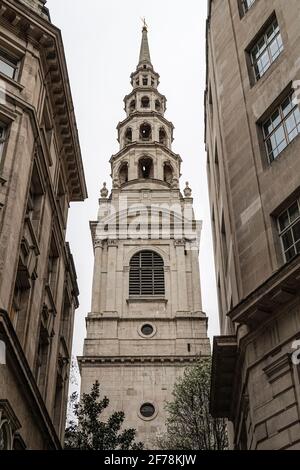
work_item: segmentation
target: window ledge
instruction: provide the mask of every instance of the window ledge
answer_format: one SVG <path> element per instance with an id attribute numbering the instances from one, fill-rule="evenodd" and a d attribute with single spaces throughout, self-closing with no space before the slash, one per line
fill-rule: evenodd
<path id="1" fill-rule="evenodd" d="M 0 78 L 14 86 L 20 90 L 18 91 L 23 91 L 25 87 L 22 85 L 17 81 L 0 72 Z"/>
<path id="2" fill-rule="evenodd" d="M 167 299 L 163 297 L 147 296 L 132 296 L 127 299 L 127 303 L 147 302 L 154 303 L 167 303 L 168 301 Z"/>

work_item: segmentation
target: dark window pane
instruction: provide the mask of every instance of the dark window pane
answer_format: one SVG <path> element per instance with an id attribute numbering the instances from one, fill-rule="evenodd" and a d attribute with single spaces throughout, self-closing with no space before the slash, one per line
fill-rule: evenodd
<path id="1" fill-rule="evenodd" d="M 293 246 L 292 248 L 288 250 L 285 254 L 286 260 L 287 262 L 291 260 L 296 254 L 295 249 Z"/>
<path id="2" fill-rule="evenodd" d="M 281 107 L 282 107 L 282 110 L 285 117 L 290 111 L 291 111 L 293 106 L 292 105 L 290 97 L 288 97 L 283 103 Z"/>
<path id="3" fill-rule="evenodd" d="M 148 403 L 146 403 L 142 405 L 140 409 L 140 412 L 142 416 L 148 418 L 152 417 L 155 413 L 155 408 L 152 404 Z"/>
<path id="4" fill-rule="evenodd" d="M 290 219 L 291 223 L 292 222 L 297 219 L 298 216 L 299 218 L 299 207 L 297 202 L 295 202 L 288 210 L 289 215 Z"/>
<path id="5" fill-rule="evenodd" d="M 280 230 L 282 231 L 286 228 L 288 227 L 289 223 L 289 218 L 288 213 L 286 210 L 279 218 L 279 222 Z"/>
<path id="6" fill-rule="evenodd" d="M 141 331 L 144 336 L 149 336 L 153 334 L 154 330 L 152 326 L 148 324 L 146 324 L 142 326 Z"/>
<path id="7" fill-rule="evenodd" d="M 285 233 L 282 237 L 282 238 L 284 249 L 286 252 L 293 244 L 293 240 L 291 231 L 289 229 L 289 231 Z"/>
<path id="8" fill-rule="evenodd" d="M 293 230 L 292 228 L 294 238 L 294 242 L 296 242 L 300 241 L 300 222 L 298 222 L 298 223 L 294 225 Z"/>

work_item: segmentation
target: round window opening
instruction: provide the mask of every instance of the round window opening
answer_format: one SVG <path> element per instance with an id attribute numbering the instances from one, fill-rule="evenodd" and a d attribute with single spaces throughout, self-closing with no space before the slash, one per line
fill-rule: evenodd
<path id="1" fill-rule="evenodd" d="M 155 407 L 150 403 L 145 403 L 141 406 L 140 410 L 140 414 L 145 418 L 150 418 L 154 416 L 155 412 Z"/>
<path id="2" fill-rule="evenodd" d="M 142 326 L 141 331 L 144 336 L 150 336 L 154 333 L 154 329 L 152 325 L 148 324 L 146 324 Z"/>

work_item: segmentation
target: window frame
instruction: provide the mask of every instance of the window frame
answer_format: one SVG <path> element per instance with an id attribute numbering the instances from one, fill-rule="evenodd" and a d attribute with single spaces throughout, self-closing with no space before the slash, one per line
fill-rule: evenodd
<path id="1" fill-rule="evenodd" d="M 295 104 L 293 101 L 293 90 L 290 90 L 288 94 L 285 95 L 284 99 L 280 100 L 280 101 L 276 107 L 272 108 L 272 111 L 268 113 L 267 119 L 264 119 L 261 124 L 263 140 L 265 151 L 267 156 L 268 162 L 271 165 L 290 144 L 299 136 L 300 132 L 300 119 L 298 123 L 295 113 L 298 109 L 298 114 L 300 118 L 300 109 L 297 103 Z M 275 137 L 276 144 L 276 133 L 281 127 L 283 130 L 284 136 L 284 140 L 280 141 L 277 147 L 272 147 L 272 150 L 269 150 L 268 146 L 268 142 L 272 143 L 272 136 Z M 293 114 L 296 125 L 292 130 L 293 131 L 288 132 L 287 123 L 288 120 Z M 274 126 L 274 119 L 272 122 L 272 118 L 277 112 L 281 120 Z M 289 101 L 290 110 L 285 114 L 283 106 L 288 99 Z M 272 130 L 267 135 L 266 131 L 266 127 L 269 122 L 269 126 L 272 126 Z M 296 130 L 297 134 L 291 139 L 289 135 Z M 280 150 L 278 150 L 280 146 L 285 140 L 286 145 Z M 274 156 L 275 149 L 279 151 L 276 156 Z M 272 153 L 274 155 L 271 157 Z"/>
<path id="2" fill-rule="evenodd" d="M 250 63 L 251 73 L 254 84 L 260 81 L 271 67 L 272 65 L 284 51 L 284 47 L 281 29 L 279 25 L 278 20 L 275 14 L 273 14 L 266 24 L 263 27 L 251 44 L 247 50 L 249 55 L 249 59 Z M 267 52 L 269 61 L 269 66 L 262 71 L 260 71 L 258 77 L 255 67 L 265 52 Z M 271 50 L 272 43 L 273 45 L 275 41 L 277 42 L 278 37 L 280 37 L 281 43 L 281 47 L 278 48 L 276 57 L 274 59 Z M 254 58 L 254 49 L 259 48 L 258 44 L 263 40 L 264 46 L 257 50 L 261 51 L 258 57 Z M 272 40 L 268 39 L 268 34 L 271 28 L 273 28 L 273 34 L 271 34 Z M 274 32 L 278 29 L 277 33 L 275 35 Z M 277 26 L 273 27 L 276 22 Z"/>
<path id="3" fill-rule="evenodd" d="M 253 6 L 256 2 L 258 0 L 239 0 L 239 4 L 241 11 L 241 16 L 244 17 Z M 248 1 L 251 2 L 249 6 L 248 4 Z"/>
<path id="4" fill-rule="evenodd" d="M 18 81 L 19 67 L 20 60 L 13 56 L 8 53 L 2 49 L 0 49 L 0 74 L 6 77 L 11 80 Z M 1 69 L 1 62 L 2 62 L 10 67 L 15 70 L 14 71 L 13 76 L 11 76 L 3 71 Z"/>
<path id="5" fill-rule="evenodd" d="M 129 298 L 165 298 L 166 290 L 165 276 L 164 261 L 160 254 L 152 250 L 141 250 L 133 255 L 130 260 L 129 267 Z M 151 265 L 149 262 L 149 256 L 151 253 Z M 144 256 L 148 256 L 148 259 Z"/>
<path id="6" fill-rule="evenodd" d="M 300 253 L 300 239 L 295 241 L 295 238 L 293 229 L 296 225 L 300 223 L 300 198 L 297 198 L 282 211 L 276 218 L 278 235 L 280 240 L 281 250 L 285 263 L 289 262 L 296 256 Z M 293 242 L 287 249 L 285 248 L 283 238 L 289 232 Z M 298 215 L 296 218 L 292 219 L 290 215 L 290 210 L 296 203 L 298 207 Z M 282 229 L 280 223 L 280 218 L 285 215 L 283 214 L 287 214 L 288 221 L 288 225 Z M 294 248 L 294 255 L 289 258 L 287 257 L 287 253 Z M 299 244 L 299 253 L 297 250 L 297 244 Z"/>
<path id="7" fill-rule="evenodd" d="M 2 161 L 5 145 L 7 140 L 8 128 L 7 124 L 2 121 L 0 121 L 0 129 L 3 129 L 3 133 L 2 137 L 0 132 L 0 168 L 2 168 Z"/>

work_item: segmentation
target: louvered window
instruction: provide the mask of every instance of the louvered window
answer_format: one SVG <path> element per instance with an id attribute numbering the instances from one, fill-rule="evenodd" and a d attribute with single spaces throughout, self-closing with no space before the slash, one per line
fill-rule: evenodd
<path id="1" fill-rule="evenodd" d="M 165 294 L 164 267 L 163 259 L 157 253 L 150 251 L 141 251 L 133 256 L 130 262 L 129 291 L 129 296 L 162 296 Z"/>

